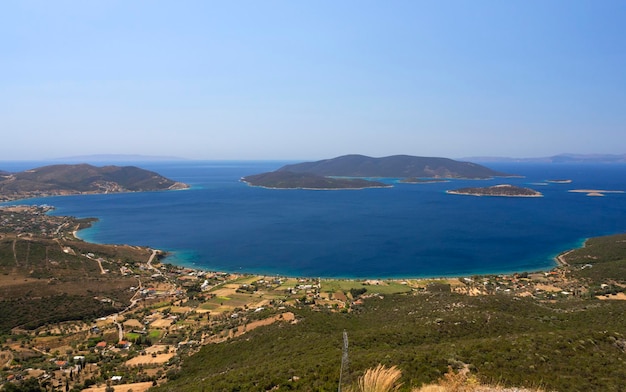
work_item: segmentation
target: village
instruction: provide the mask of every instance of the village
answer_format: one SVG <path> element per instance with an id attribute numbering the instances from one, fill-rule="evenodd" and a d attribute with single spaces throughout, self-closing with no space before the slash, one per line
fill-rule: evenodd
<path id="1" fill-rule="evenodd" d="M 0 352 L 0 376 L 3 383 L 23 382 L 32 379 L 50 391 L 144 391 L 173 377 L 184 358 L 208 344 L 218 344 L 245 334 L 257 328 L 274 323 L 300 323 L 293 310 L 304 306 L 327 312 L 352 312 L 370 298 L 402 293 L 416 296 L 417 302 L 421 293 L 454 292 L 464 295 L 504 295 L 536 298 L 540 302 L 589 294 L 585 285 L 569 277 L 569 267 L 564 262 L 550 271 L 527 273 L 433 279 L 386 279 L 376 280 L 303 278 L 210 272 L 169 264 L 159 258 L 163 252 L 149 248 L 150 258 L 134 262 L 109 259 L 93 253 L 85 253 L 66 245 L 62 252 L 82 257 L 85 263 L 96 264 L 99 274 L 131 279 L 137 283 L 126 288 L 129 301 L 122 310 L 104 317 L 46 324 L 33 329 L 14 328 L 10 335 L 2 337 Z M 27 213 L 23 210 L 4 210 L 4 223 L 16 220 L 14 226 L 40 228 L 31 236 L 43 235 L 57 237 L 71 234 L 73 222 L 60 217 L 44 215 L 45 207 L 35 207 L 31 218 L 15 218 L 15 213 Z M 116 304 L 113 298 L 97 297 L 98 302 Z M 48 217 L 47 224 L 36 223 Z"/>

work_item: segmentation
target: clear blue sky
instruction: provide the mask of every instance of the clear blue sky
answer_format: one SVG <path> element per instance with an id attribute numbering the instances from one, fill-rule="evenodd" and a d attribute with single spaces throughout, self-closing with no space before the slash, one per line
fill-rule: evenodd
<path id="1" fill-rule="evenodd" d="M 225 1 L 3 0 L 0 5 L 0 160 L 39 159 L 92 154 L 132 154 L 177 156 L 195 159 L 322 159 L 355 152 L 375 156 L 405 154 L 456 158 L 481 155 L 525 157 L 547 156 L 559 153 L 626 153 L 626 1 L 596 0 L 452 1 Z"/>

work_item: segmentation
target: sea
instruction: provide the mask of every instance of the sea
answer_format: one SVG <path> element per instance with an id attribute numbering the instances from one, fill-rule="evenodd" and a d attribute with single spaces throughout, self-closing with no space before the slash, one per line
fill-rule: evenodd
<path id="1" fill-rule="evenodd" d="M 290 162 L 274 161 L 152 161 L 148 162 L 114 162 L 142 167 L 191 186 L 188 190 L 56 197 L 22 200 L 4 204 L 50 205 L 55 207 L 53 214 L 99 218 L 91 227 L 77 233 L 82 240 L 105 244 L 127 244 L 151 247 L 169 252 L 165 262 L 204 270 L 300 277 L 343 278 L 417 278 L 541 271 L 554 268 L 557 254 L 580 246 L 590 237 L 626 232 L 626 193 L 606 193 L 601 197 L 568 191 L 580 189 L 626 191 L 626 164 L 489 163 L 490 168 L 519 176 L 484 180 L 455 180 L 434 183 L 404 184 L 393 178 L 382 179 L 393 188 L 324 191 L 314 190 L 280 190 L 251 187 L 240 181 L 243 176 L 274 170 Z M 509 184 L 533 188 L 545 196 L 536 198 L 486 197 L 446 194 L 448 189 Z M 54 162 L 0 162 L 0 170 L 19 171 Z M 548 182 L 556 179 L 568 179 L 570 183 Z"/>

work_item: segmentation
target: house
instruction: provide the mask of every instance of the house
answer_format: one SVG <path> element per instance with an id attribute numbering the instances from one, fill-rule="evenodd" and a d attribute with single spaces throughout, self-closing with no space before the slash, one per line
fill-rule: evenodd
<path id="1" fill-rule="evenodd" d="M 104 341 L 102 341 L 98 343 L 97 342 L 96 347 L 98 349 L 103 349 L 107 347 L 107 343 Z"/>
<path id="2" fill-rule="evenodd" d="M 127 349 L 131 346 L 131 343 L 127 341 L 123 340 L 122 340 L 118 342 L 117 346 L 118 348 Z"/>

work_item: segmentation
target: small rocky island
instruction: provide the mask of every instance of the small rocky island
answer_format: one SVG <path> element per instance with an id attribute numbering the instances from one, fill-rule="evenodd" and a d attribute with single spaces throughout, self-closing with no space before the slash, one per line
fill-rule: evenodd
<path id="1" fill-rule="evenodd" d="M 177 182 L 162 176 L 157 173 L 133 166 L 108 166 L 98 167 L 87 164 L 61 164 L 45 166 L 15 173 L 0 171 L 0 201 L 7 201 L 27 198 L 79 194 L 134 192 L 185 189 L 190 187 L 186 184 Z"/>
<path id="2" fill-rule="evenodd" d="M 470 187 L 447 191 L 446 193 L 462 195 L 481 196 L 490 196 L 513 197 L 539 197 L 543 196 L 541 192 L 528 188 L 520 187 L 506 184 L 487 187 Z"/>
<path id="3" fill-rule="evenodd" d="M 545 181 L 549 183 L 560 184 L 567 184 L 572 183 L 572 180 L 570 179 L 550 179 Z"/>

